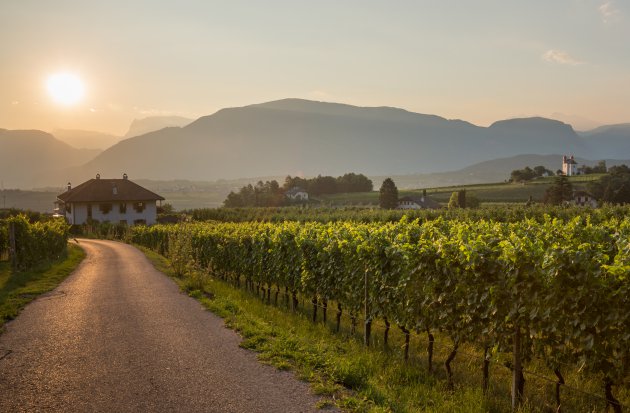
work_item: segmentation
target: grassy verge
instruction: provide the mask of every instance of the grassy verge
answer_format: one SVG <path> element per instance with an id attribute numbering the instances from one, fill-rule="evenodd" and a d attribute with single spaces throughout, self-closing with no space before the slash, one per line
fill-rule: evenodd
<path id="1" fill-rule="evenodd" d="M 14 319 L 25 306 L 40 295 L 57 287 L 68 275 L 72 273 L 85 256 L 84 250 L 75 245 L 69 244 L 67 256 L 51 263 L 42 264 L 28 271 L 16 273 L 12 273 L 9 262 L 0 262 L 0 333 L 7 321 Z"/>
<path id="2" fill-rule="evenodd" d="M 316 394 L 325 396 L 319 407 L 333 404 L 347 411 L 368 412 L 510 412 L 510 371 L 499 360 L 490 367 L 490 386 L 487 394 L 483 395 L 481 370 L 484 355 L 473 345 L 462 345 L 453 365 L 455 386 L 454 391 L 449 390 L 443 365 L 452 347 L 448 339 L 436 334 L 433 371 L 428 371 L 426 353 L 428 342 L 425 334 L 411 334 L 411 357 L 406 364 L 403 359 L 404 334 L 393 325 L 389 333 L 389 347 L 384 351 L 382 322 L 374 325 L 372 347 L 366 350 L 361 341 L 361 322 L 352 334 L 349 320 L 344 317 L 340 333 L 336 333 L 333 307 L 328 310 L 328 323 L 321 322 L 321 309 L 316 325 L 310 321 L 312 308 L 307 299 L 300 302 L 301 309 L 296 313 L 288 312 L 281 292 L 277 305 L 266 304 L 254 294 L 203 274 L 198 273 L 191 277 L 180 278 L 176 277 L 167 259 L 147 249 L 140 247 L 159 271 L 171 276 L 183 290 L 201 302 L 206 308 L 225 319 L 226 325 L 239 332 L 243 339 L 241 346 L 256 351 L 261 362 L 283 369 L 295 370 L 298 377 L 309 382 Z M 532 363 L 526 367 L 535 374 L 550 378 L 545 380 L 531 374 L 526 374 L 526 404 L 519 412 L 544 412 L 555 411 L 553 374 L 543 365 Z M 605 403 L 601 400 L 565 389 L 563 393 L 563 411 L 588 412 L 604 411 Z M 601 393 L 600 378 L 589 378 L 576 371 L 563 372 L 568 384 L 597 394 Z M 628 401 L 628 388 L 616 389 L 623 403 Z M 276 301 L 272 292 L 271 302 Z"/>

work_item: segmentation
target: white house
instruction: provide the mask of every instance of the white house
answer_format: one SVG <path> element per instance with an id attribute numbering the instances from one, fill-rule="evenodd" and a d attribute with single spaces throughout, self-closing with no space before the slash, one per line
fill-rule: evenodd
<path id="1" fill-rule="evenodd" d="M 571 176 L 578 175 L 579 171 L 578 173 L 577 163 L 575 160 L 573 155 L 569 157 L 565 155 L 563 156 L 562 171 L 565 176 Z"/>
<path id="2" fill-rule="evenodd" d="M 308 201 L 309 197 L 308 193 L 303 189 L 299 187 L 293 187 L 286 191 L 285 194 L 286 197 L 294 201 Z"/>
<path id="3" fill-rule="evenodd" d="M 416 197 L 406 196 L 399 199 L 398 209 L 415 209 L 413 210 L 422 209 L 438 209 L 442 206 L 437 202 L 429 198 L 425 194 L 421 197 Z"/>
<path id="4" fill-rule="evenodd" d="M 91 179 L 73 188 L 69 182 L 67 191 L 57 196 L 60 211 L 71 225 L 80 225 L 85 223 L 90 219 L 102 222 L 133 224 L 145 224 L 150 225 L 156 223 L 157 213 L 157 206 L 155 202 L 165 200 L 162 196 L 156 194 L 129 180 L 125 173 L 122 179 L 101 179 L 98 173 L 95 179 Z"/>
<path id="5" fill-rule="evenodd" d="M 597 200 L 589 193 L 585 191 L 575 191 L 573 197 L 573 201 L 574 205 L 579 206 L 585 206 L 595 208 L 598 206 Z"/>

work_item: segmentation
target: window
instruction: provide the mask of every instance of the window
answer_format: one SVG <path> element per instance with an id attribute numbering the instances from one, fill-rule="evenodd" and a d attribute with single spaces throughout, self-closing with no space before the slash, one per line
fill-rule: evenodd
<path id="1" fill-rule="evenodd" d="M 143 202 L 135 202 L 133 205 L 134 210 L 138 213 L 139 213 L 143 212 L 146 206 L 147 205 Z"/>
<path id="2" fill-rule="evenodd" d="M 70 204 L 65 204 L 65 209 L 66 213 L 72 213 L 72 205 Z"/>
<path id="3" fill-rule="evenodd" d="M 126 214 L 127 205 L 126 203 L 122 203 L 120 204 L 119 205 L 119 213 L 122 214 Z"/>
<path id="4" fill-rule="evenodd" d="M 101 203 L 100 205 L 99 203 L 99 208 L 102 214 L 108 214 L 112 209 L 112 204 L 110 203 Z"/>
<path id="5" fill-rule="evenodd" d="M 88 219 L 92 219 L 92 206 L 93 205 L 89 204 L 87 206 L 87 215 Z"/>

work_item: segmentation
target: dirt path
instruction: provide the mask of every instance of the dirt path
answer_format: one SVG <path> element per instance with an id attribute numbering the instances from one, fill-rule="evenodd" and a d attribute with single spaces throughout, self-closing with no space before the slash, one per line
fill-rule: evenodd
<path id="1" fill-rule="evenodd" d="M 181 293 L 172 281 L 154 269 L 141 252 L 128 245 L 111 241 L 80 240 L 88 255 L 76 272 L 55 290 L 30 304 L 17 319 L 7 325 L 7 330 L 0 338 L 0 411 L 126 412 L 166 411 L 189 412 L 299 412 L 316 411 L 317 398 L 310 393 L 307 384 L 299 381 L 292 374 L 259 364 L 254 353 L 237 347 L 240 340 L 236 333 L 224 327 L 221 319 L 203 309 L 199 303 Z"/>

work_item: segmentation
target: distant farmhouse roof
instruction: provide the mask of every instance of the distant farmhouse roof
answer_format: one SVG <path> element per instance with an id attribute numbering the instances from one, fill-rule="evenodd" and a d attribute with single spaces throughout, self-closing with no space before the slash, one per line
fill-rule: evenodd
<path id="1" fill-rule="evenodd" d="M 122 179 L 101 179 L 99 174 L 95 179 L 91 179 L 59 195 L 57 198 L 66 203 L 71 202 L 93 202 L 116 201 L 140 201 L 165 200 L 162 196 L 156 194 L 127 179 L 126 173 Z"/>
<path id="2" fill-rule="evenodd" d="M 412 196 L 406 196 L 399 199 L 399 204 L 410 203 L 408 202 L 417 204 L 420 208 L 425 209 L 438 209 L 442 206 L 437 202 L 425 196 L 420 197 Z"/>

